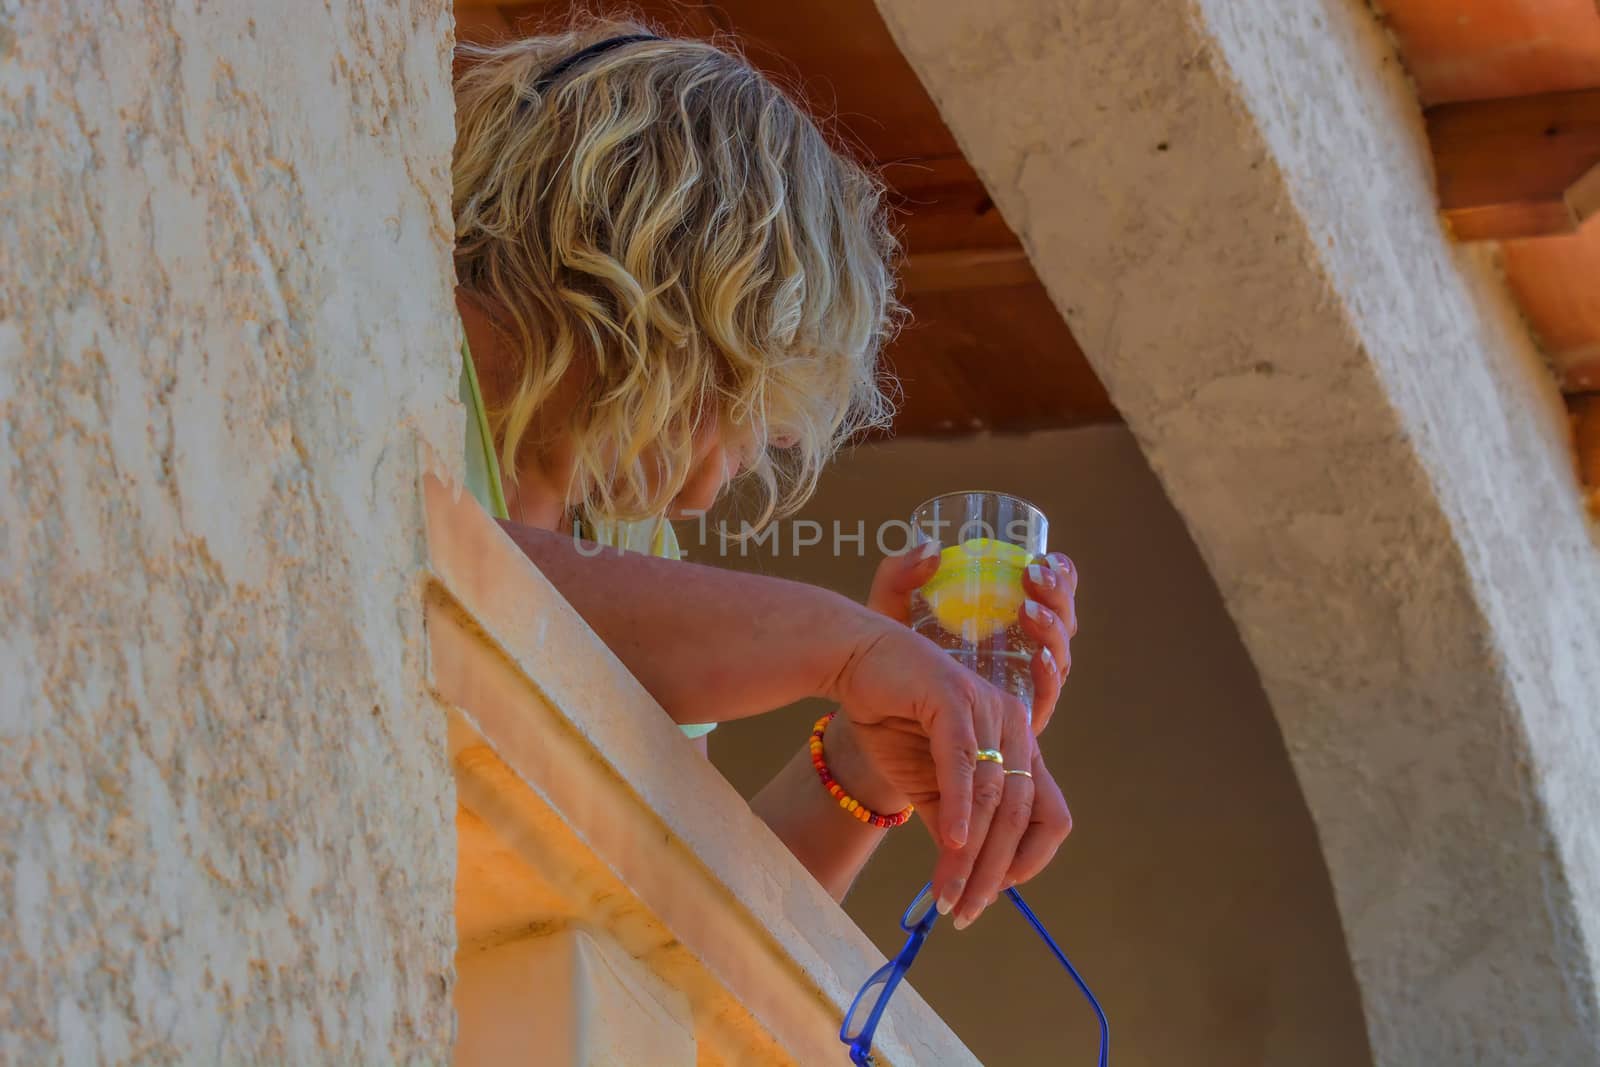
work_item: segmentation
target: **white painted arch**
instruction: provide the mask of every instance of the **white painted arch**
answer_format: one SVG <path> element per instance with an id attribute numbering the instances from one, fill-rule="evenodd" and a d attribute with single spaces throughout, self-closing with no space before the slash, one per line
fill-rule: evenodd
<path id="1" fill-rule="evenodd" d="M 1250 650 L 1283 730 L 1327 857 L 1379 1064 L 1600 1063 L 1600 839 L 1591 828 L 1600 810 L 1600 556 L 1576 494 L 1558 398 L 1486 255 L 1451 246 L 1436 220 L 1421 115 L 1388 42 L 1366 5 L 1338 0 L 1083 0 L 877 0 L 886 21 L 1012 226 L 1195 536 Z"/>

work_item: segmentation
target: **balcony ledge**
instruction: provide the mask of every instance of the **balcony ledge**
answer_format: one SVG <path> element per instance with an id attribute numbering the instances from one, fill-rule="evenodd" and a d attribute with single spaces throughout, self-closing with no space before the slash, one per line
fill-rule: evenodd
<path id="1" fill-rule="evenodd" d="M 469 971 L 473 954 L 570 927 L 621 950 L 615 958 L 636 960 L 685 1016 L 699 1063 L 843 1063 L 837 1028 L 854 989 L 884 958 L 678 729 L 572 608 L 470 497 L 430 474 L 423 485 L 431 557 L 426 602 L 431 684 L 450 711 L 450 754 L 458 798 L 457 971 Z M 903 988 L 879 1033 L 878 1058 L 887 1064 L 975 1064 L 973 1055 L 913 990 Z M 484 1010 L 464 1003 L 459 983 L 457 1062 L 469 1059 Z"/>

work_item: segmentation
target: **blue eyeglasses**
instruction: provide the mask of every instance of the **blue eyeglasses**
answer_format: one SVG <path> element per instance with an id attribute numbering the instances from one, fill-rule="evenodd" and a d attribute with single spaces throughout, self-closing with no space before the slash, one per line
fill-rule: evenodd
<path id="1" fill-rule="evenodd" d="M 929 883 L 925 885 L 900 918 L 900 926 L 909 936 L 901 950 L 869 978 L 853 999 L 840 1030 L 840 1040 L 848 1046 L 851 1062 L 862 1067 L 874 1067 L 875 1061 L 871 1053 L 873 1038 L 889 1001 L 921 948 L 938 917 Z M 1008 889 L 1004 892 L 1071 976 L 1097 1016 L 1100 1030 L 1098 1067 L 1107 1067 L 1109 1052 L 1109 1024 L 1104 1012 L 1080 974 L 1052 938 L 1041 922 L 1015 889 Z"/>

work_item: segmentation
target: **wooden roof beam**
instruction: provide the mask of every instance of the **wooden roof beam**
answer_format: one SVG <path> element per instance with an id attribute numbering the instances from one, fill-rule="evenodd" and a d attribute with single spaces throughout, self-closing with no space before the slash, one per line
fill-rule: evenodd
<path id="1" fill-rule="evenodd" d="M 905 258 L 901 270 L 902 289 L 907 293 L 946 292 L 973 289 L 1001 288 L 1037 284 L 1037 278 L 1024 250 L 1017 246 L 1012 248 L 974 249 L 911 254 Z"/>
<path id="2" fill-rule="evenodd" d="M 1568 398 L 1572 417 L 1580 474 L 1585 490 L 1589 512 L 1600 519 L 1600 392 Z"/>
<path id="3" fill-rule="evenodd" d="M 1433 152 L 1441 211 L 1458 240 L 1473 240 L 1530 237 L 1574 232 L 1586 217 L 1600 212 L 1600 88 L 1441 105 L 1424 112 Z"/>

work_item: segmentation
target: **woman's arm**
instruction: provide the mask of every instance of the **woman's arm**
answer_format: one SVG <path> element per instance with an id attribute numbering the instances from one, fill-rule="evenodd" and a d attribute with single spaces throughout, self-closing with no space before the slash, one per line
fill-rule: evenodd
<path id="1" fill-rule="evenodd" d="M 834 899 L 842 901 L 859 873 L 889 831 L 869 825 L 846 813 L 821 785 L 805 744 L 798 752 L 751 801 L 751 807 Z M 856 744 L 851 723 L 846 716 L 836 716 L 825 732 L 826 756 L 831 774 L 849 794 L 874 811 L 887 814 L 903 810 L 910 801 L 874 769 Z"/>
<path id="2" fill-rule="evenodd" d="M 1038 756 L 1025 706 L 988 684 L 901 623 L 826 590 L 789 581 L 605 549 L 548 531 L 507 523 L 506 531 L 676 722 L 724 721 L 753 715 L 815 695 L 843 705 L 835 723 L 848 722 L 850 745 L 880 778 L 915 803 L 941 850 L 932 878 L 941 911 L 956 910 L 958 927 L 973 919 L 1010 882 L 1024 882 L 1044 866 L 1071 827 L 1064 800 Z M 778 793 L 761 805 L 782 827 L 784 806 L 802 823 L 779 832 L 804 860 L 829 833 L 815 782 L 802 790 L 796 768 L 789 768 Z M 850 859 L 817 875 L 841 894 L 875 841 L 841 832 L 837 844 Z M 1002 776 L 999 763 L 978 761 L 979 749 L 998 749 L 1009 767 L 1032 768 L 1032 778 Z M 848 788 L 870 791 L 871 784 L 840 781 Z"/>
<path id="3" fill-rule="evenodd" d="M 846 668 L 885 628 L 885 619 L 839 594 L 801 583 L 608 549 L 558 533 L 513 523 L 501 523 L 505 530 L 677 723 L 726 721 L 763 713 L 813 695 L 840 700 L 839 685 Z"/>

